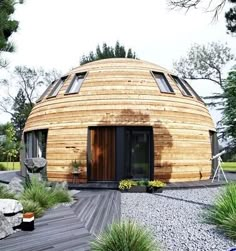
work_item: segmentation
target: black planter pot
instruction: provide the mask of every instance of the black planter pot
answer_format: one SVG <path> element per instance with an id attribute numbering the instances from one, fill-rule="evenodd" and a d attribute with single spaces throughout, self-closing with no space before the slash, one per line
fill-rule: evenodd
<path id="1" fill-rule="evenodd" d="M 162 193 L 163 192 L 163 188 L 161 187 L 146 187 L 146 191 L 149 193 Z"/>
<path id="2" fill-rule="evenodd" d="M 120 189 L 121 192 L 136 193 L 146 193 L 146 186 L 134 186 L 129 189 L 121 190 Z"/>

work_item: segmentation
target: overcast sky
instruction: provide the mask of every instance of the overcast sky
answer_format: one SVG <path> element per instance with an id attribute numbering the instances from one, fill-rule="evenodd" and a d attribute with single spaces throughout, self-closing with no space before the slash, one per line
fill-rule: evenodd
<path id="1" fill-rule="evenodd" d="M 139 58 L 162 66 L 172 70 L 173 61 L 185 55 L 192 44 L 197 43 L 201 44 L 213 41 L 227 42 L 228 46 L 232 48 L 232 52 L 236 54 L 236 38 L 226 34 L 224 15 L 224 11 L 220 16 L 218 22 L 212 23 L 212 13 L 205 13 L 201 10 L 191 10 L 186 16 L 184 11 L 172 11 L 168 8 L 166 0 L 121 0 L 117 1 L 107 0 L 88 0 L 84 1 L 80 0 L 25 0 L 24 4 L 18 6 L 13 18 L 19 21 L 19 29 L 12 37 L 16 47 L 16 52 L 9 55 L 10 66 L 12 69 L 16 65 L 24 65 L 37 67 L 41 66 L 46 69 L 50 69 L 55 68 L 65 73 L 73 67 L 78 66 L 81 56 L 96 48 L 97 44 L 102 45 L 103 41 L 110 45 L 114 45 L 117 40 L 127 48 L 132 48 L 136 53 Z M 192 84 L 200 95 L 207 95 L 215 91 L 215 86 L 198 83 Z M 0 112 L 0 123 L 6 122 L 10 118 Z"/>

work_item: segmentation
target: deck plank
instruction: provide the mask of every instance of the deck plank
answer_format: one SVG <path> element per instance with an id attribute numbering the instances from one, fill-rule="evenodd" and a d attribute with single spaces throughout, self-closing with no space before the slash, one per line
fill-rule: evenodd
<path id="1" fill-rule="evenodd" d="M 42 218 L 35 220 L 35 230 L 31 232 L 26 232 L 20 231 L 0 241 L 0 250 L 15 251 L 65 251 L 63 250 L 72 251 L 86 251 L 90 250 L 90 242 L 94 239 L 96 235 L 100 233 L 110 224 L 115 220 L 120 220 L 120 192 L 116 191 L 100 190 L 92 191 L 83 191 L 77 194 L 76 197 L 77 201 L 70 206 L 61 206 L 48 210 Z"/>

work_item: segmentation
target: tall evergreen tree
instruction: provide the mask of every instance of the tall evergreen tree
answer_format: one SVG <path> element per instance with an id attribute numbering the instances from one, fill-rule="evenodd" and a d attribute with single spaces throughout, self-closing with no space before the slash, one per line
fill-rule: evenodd
<path id="1" fill-rule="evenodd" d="M 14 20 L 11 19 L 11 15 L 14 14 L 16 1 L 12 0 L 0 0 L 0 68 L 5 67 L 7 63 L 2 57 L 2 52 L 11 52 L 15 49 L 14 48 L 13 44 L 9 42 L 9 38 L 12 34 L 13 33 L 17 31 L 18 25 L 18 21 Z M 17 3 L 23 3 L 23 1 L 21 1 Z"/>
<path id="2" fill-rule="evenodd" d="M 105 43 L 103 43 L 102 48 L 101 50 L 100 45 L 97 46 L 96 51 L 95 53 L 91 51 L 88 56 L 84 55 L 82 57 L 80 61 L 80 63 L 81 65 L 94 61 L 101 59 L 112 58 L 132 58 L 136 59 L 136 54 L 129 48 L 127 53 L 124 46 L 120 45 L 119 41 L 117 41 L 114 48 L 111 46 L 109 46 Z"/>
<path id="3" fill-rule="evenodd" d="M 26 102 L 26 99 L 24 93 L 22 89 L 21 88 L 18 92 L 17 97 L 16 95 L 15 100 L 12 109 L 13 111 L 11 121 L 16 133 L 16 137 L 18 141 L 20 141 L 25 124 L 26 121 L 30 113 L 32 108 L 30 104 Z"/>

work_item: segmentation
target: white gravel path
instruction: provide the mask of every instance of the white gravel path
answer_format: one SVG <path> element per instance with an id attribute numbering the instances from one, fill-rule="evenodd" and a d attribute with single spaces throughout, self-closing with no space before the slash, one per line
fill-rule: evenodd
<path id="1" fill-rule="evenodd" d="M 221 234 L 218 233 L 215 227 L 202 222 L 201 214 L 206 206 L 211 205 L 216 195 L 222 188 L 204 188 L 202 189 L 168 190 L 163 191 L 163 193 L 159 194 L 133 193 L 122 193 L 121 198 L 121 210 L 123 219 L 132 219 L 143 225 L 148 227 L 153 233 L 156 238 L 161 245 L 162 250 L 197 251 L 209 250 L 226 251 L 231 247 L 236 247 L 236 243 L 226 238 Z"/>

